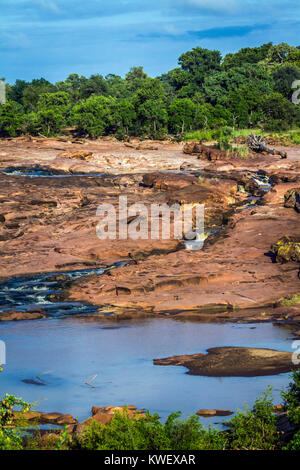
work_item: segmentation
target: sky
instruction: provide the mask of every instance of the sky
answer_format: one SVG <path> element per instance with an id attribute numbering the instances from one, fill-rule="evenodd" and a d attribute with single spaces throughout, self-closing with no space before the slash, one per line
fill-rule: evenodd
<path id="1" fill-rule="evenodd" d="M 8 83 L 14 83 L 16 79 L 30 80 L 43 77 L 52 82 L 63 80 L 71 73 L 88 76 L 98 73 L 104 75 L 111 73 L 124 76 L 132 66 L 143 66 L 145 71 L 151 76 L 158 76 L 177 66 L 178 58 L 181 54 L 198 46 L 210 49 L 217 49 L 224 55 L 229 52 L 234 52 L 243 47 L 253 47 L 271 41 L 275 44 L 286 42 L 292 45 L 299 45 L 300 7 L 300 0 L 0 0 L 0 77 L 5 77 Z"/>

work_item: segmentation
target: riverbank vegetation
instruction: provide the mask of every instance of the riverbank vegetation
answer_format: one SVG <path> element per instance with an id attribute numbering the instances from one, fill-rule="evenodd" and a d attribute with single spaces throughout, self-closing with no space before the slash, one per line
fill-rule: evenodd
<path id="1" fill-rule="evenodd" d="M 268 43 L 259 47 L 245 48 L 222 57 L 219 51 L 197 47 L 181 55 L 178 60 L 178 67 L 156 78 L 149 77 L 140 66 L 131 68 L 124 78 L 111 74 L 104 76 L 97 74 L 87 78 L 74 73 L 68 76 L 66 80 L 53 84 L 43 78 L 30 81 L 16 80 L 14 85 L 7 84 L 7 103 L 0 106 L 0 137 L 11 137 L 25 134 L 48 137 L 70 132 L 82 137 L 96 138 L 106 135 L 113 135 L 122 140 L 127 140 L 132 136 L 155 139 L 162 139 L 172 135 L 178 140 L 185 139 L 210 140 L 214 138 L 214 130 L 230 127 L 235 135 L 245 135 L 249 130 L 254 131 L 280 133 L 300 127 L 300 108 L 291 102 L 293 82 L 300 79 L 300 46 L 294 47 L 284 43 L 276 45 Z M 296 130 L 288 133 L 285 140 L 299 144 L 300 134 Z"/>
<path id="2" fill-rule="evenodd" d="M 42 432 L 38 426 L 26 423 L 26 414 L 31 405 L 11 395 L 6 395 L 0 403 L 0 450 L 150 450 L 154 451 L 165 450 L 300 450 L 300 370 L 292 372 L 290 385 L 281 394 L 283 404 L 279 415 L 275 411 L 270 388 L 261 397 L 257 398 L 252 409 L 246 406 L 244 411 L 238 410 L 234 417 L 227 421 L 224 431 L 212 426 L 205 427 L 199 423 L 197 414 L 181 421 L 179 412 L 170 414 L 165 423 L 161 422 L 157 414 L 153 415 L 147 412 L 144 416 L 129 417 L 126 412 L 116 412 L 114 417 L 108 425 L 91 420 L 90 424 L 82 428 L 80 432 L 72 432 L 67 426 L 62 430 L 55 429 Z"/>

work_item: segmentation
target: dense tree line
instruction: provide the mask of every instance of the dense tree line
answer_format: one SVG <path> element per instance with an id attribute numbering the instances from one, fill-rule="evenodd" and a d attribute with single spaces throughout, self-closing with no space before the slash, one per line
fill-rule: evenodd
<path id="1" fill-rule="evenodd" d="M 223 58 L 219 51 L 197 47 L 181 55 L 178 60 L 178 67 L 156 78 L 151 78 L 144 72 L 142 67 L 132 67 L 124 78 L 111 74 L 104 77 L 99 74 L 88 78 L 72 73 L 66 80 L 53 84 L 43 78 L 30 81 L 16 80 L 14 85 L 7 85 L 7 103 L 0 106 L 0 137 L 15 136 L 25 133 L 48 136 L 60 134 L 68 127 L 73 127 L 79 135 L 95 138 L 105 135 L 113 134 L 122 139 L 127 139 L 131 136 L 139 136 L 152 138 L 162 138 L 168 134 L 182 137 L 186 131 L 198 129 L 213 129 L 228 126 L 238 128 L 260 127 L 265 130 L 283 130 L 300 126 L 300 108 L 291 103 L 292 83 L 296 80 L 300 80 L 300 46 L 294 47 L 284 43 L 277 45 L 268 43 L 258 47 L 244 48 Z"/>

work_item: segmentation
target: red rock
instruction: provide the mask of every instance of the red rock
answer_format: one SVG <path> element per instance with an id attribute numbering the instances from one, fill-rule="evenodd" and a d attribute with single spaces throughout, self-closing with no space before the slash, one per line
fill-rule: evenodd
<path id="1" fill-rule="evenodd" d="M 45 312 L 41 310 L 37 310 L 35 311 L 28 311 L 24 312 L 14 311 L 5 311 L 2 313 L 0 313 L 0 322 L 3 321 L 15 321 L 32 320 L 44 318 L 46 317 Z"/>

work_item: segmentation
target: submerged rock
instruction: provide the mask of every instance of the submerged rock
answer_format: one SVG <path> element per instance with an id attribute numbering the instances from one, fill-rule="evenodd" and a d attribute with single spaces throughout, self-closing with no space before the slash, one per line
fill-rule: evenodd
<path id="1" fill-rule="evenodd" d="M 233 347 L 218 347 L 208 349 L 206 354 L 201 353 L 199 354 L 174 356 L 162 359 L 154 359 L 154 365 L 168 365 L 183 366 L 189 368 L 188 374 L 193 375 L 224 377 L 236 376 L 247 377 L 274 375 L 297 369 L 297 366 L 292 361 L 292 353 L 288 352 L 261 348 Z"/>

